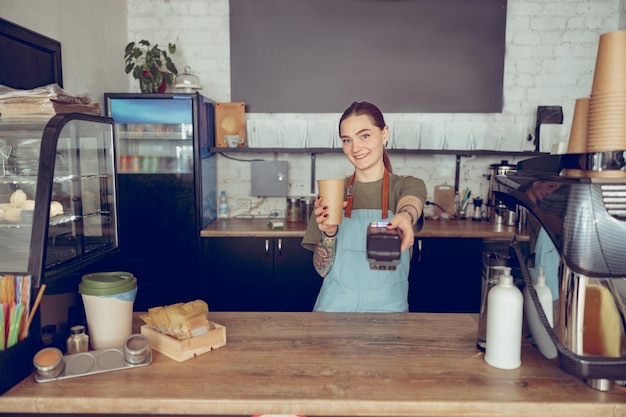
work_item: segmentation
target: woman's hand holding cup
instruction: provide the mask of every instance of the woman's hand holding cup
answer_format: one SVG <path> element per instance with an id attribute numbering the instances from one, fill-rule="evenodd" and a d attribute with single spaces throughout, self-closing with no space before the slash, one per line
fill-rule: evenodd
<path id="1" fill-rule="evenodd" d="M 319 194 L 314 203 L 314 212 L 318 226 L 319 230 L 328 235 L 332 236 L 336 234 L 338 228 L 338 224 L 326 224 L 329 217 L 329 207 L 324 204 L 323 197 Z M 346 201 L 342 201 L 342 210 L 346 207 L 347 203 Z"/>

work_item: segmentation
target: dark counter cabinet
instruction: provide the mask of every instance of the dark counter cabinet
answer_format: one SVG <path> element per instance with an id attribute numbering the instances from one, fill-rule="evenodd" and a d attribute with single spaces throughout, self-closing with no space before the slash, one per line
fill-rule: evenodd
<path id="1" fill-rule="evenodd" d="M 300 243 L 305 232 L 305 225 L 286 222 L 284 230 L 270 230 L 267 226 L 267 219 L 251 219 L 238 218 L 217 220 L 201 230 L 203 269 L 198 293 L 210 302 L 210 309 L 229 311 L 311 311 L 323 280 L 315 271 L 312 265 L 312 253 L 302 248 Z M 481 288 L 484 252 L 508 252 L 509 241 L 515 236 L 527 245 L 528 235 L 518 235 L 515 227 L 498 225 L 491 222 L 453 221 L 446 222 L 428 221 L 416 237 L 409 276 L 409 308 L 411 312 L 446 313 L 478 313 L 480 308 Z"/>
<path id="2" fill-rule="evenodd" d="M 312 263 L 312 253 L 300 247 L 301 237 L 217 237 L 203 239 L 203 271 L 199 284 L 199 297 L 207 301 L 211 311 L 312 311 L 315 301 L 323 280 L 314 269 Z M 465 312 L 478 313 L 480 304 L 482 239 L 452 238 L 429 238 L 421 240 L 421 252 L 416 245 L 409 275 L 409 306 L 411 312 Z"/>
<path id="3" fill-rule="evenodd" d="M 421 240 L 416 239 L 409 276 L 409 307 L 411 312 L 450 313 L 478 313 L 480 308 L 482 264 L 483 238 L 426 238 Z"/>
<path id="4" fill-rule="evenodd" d="M 203 259 L 203 271 L 199 286 L 199 297 L 207 301 L 211 311 L 264 311 L 301 312 L 312 311 L 314 303 L 322 283 L 322 279 L 312 267 L 312 252 L 300 247 L 301 237 L 217 237 L 202 239 Z"/>

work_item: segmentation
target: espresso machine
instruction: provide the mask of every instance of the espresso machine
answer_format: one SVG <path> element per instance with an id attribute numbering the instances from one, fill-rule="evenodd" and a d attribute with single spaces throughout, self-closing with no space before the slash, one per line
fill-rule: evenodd
<path id="1" fill-rule="evenodd" d="M 516 237 L 511 244 L 520 262 L 525 283 L 544 330 L 556 349 L 560 367 L 565 371 L 584 380 L 590 387 L 602 391 L 610 390 L 618 380 L 621 384 L 626 378 L 626 186 L 626 151 L 542 156 L 517 163 L 517 169 L 495 177 L 493 192 L 496 198 L 512 210 L 523 206 L 539 227 L 545 230 L 558 252 L 558 298 L 555 302 L 554 327 L 550 326 L 533 287 L 529 270 Z M 533 195 L 532 187 L 546 186 L 552 192 Z"/>

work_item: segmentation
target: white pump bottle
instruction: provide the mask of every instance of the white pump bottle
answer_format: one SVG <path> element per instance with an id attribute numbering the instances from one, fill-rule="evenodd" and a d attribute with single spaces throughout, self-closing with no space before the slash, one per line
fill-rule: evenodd
<path id="1" fill-rule="evenodd" d="M 517 369 L 521 364 L 521 348 L 523 305 L 523 297 L 521 292 L 513 283 L 513 278 L 510 273 L 511 268 L 507 267 L 505 272 L 500 278 L 499 284 L 490 290 L 488 297 L 489 313 L 487 319 L 487 326 L 485 360 L 491 366 L 502 369 Z"/>

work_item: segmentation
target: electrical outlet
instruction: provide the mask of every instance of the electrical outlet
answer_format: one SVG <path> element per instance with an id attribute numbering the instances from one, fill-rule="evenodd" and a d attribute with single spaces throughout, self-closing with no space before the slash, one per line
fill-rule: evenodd
<path id="1" fill-rule="evenodd" d="M 251 206 L 251 202 L 250 199 L 237 199 L 236 202 L 236 209 L 241 210 L 250 210 Z"/>

